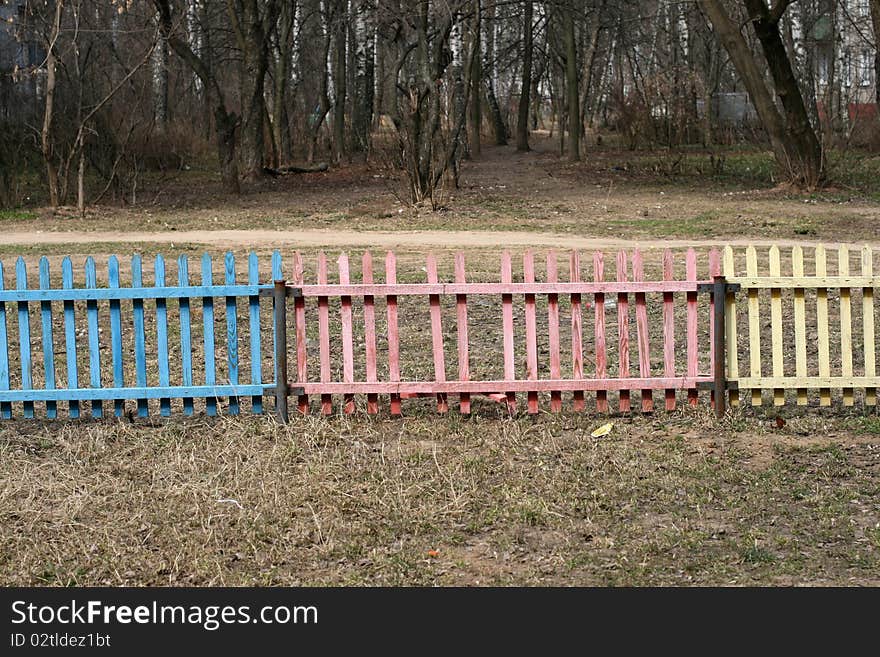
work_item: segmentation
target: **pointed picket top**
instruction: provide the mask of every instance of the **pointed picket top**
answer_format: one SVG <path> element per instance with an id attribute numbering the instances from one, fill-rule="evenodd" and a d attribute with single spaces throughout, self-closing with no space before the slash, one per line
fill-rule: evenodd
<path id="1" fill-rule="evenodd" d="M 271 262 L 272 266 L 272 277 L 273 281 L 278 280 L 283 280 L 284 278 L 282 268 L 282 257 L 280 251 L 276 250 L 272 254 Z"/>

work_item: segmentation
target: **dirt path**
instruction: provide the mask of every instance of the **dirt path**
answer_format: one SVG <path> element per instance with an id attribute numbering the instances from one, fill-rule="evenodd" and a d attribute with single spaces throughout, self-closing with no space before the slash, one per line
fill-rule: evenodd
<path id="1" fill-rule="evenodd" d="M 170 244 L 201 244 L 222 247 L 263 247 L 277 245 L 293 246 L 303 248 L 360 246 L 378 248 L 417 247 L 463 248 L 540 247 L 579 248 L 601 248 L 610 249 L 620 247 L 660 248 L 665 247 L 675 248 L 709 246 L 722 244 L 766 246 L 774 244 L 796 243 L 807 246 L 820 243 L 815 241 L 770 239 L 758 240 L 726 239 L 640 239 L 592 238 L 541 232 L 507 231 L 365 231 L 309 230 L 284 231 L 276 230 L 191 230 L 187 231 L 145 232 L 13 232 L 0 235 L 0 245 L 133 243 Z"/>

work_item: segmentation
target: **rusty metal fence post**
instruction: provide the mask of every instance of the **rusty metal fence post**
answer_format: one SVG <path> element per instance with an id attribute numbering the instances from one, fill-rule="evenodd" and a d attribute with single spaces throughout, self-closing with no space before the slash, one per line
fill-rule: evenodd
<path id="1" fill-rule="evenodd" d="M 286 304 L 287 290 L 286 281 L 277 279 L 274 283 L 273 298 L 274 304 L 273 311 L 275 334 L 276 383 L 275 390 L 276 412 L 279 422 L 287 423 L 289 418 L 288 409 L 288 382 Z"/>
<path id="2" fill-rule="evenodd" d="M 727 357 L 726 348 L 726 320 L 725 315 L 727 288 L 725 276 L 715 276 L 713 284 L 714 322 L 714 361 L 713 365 L 714 383 L 713 387 L 716 418 L 722 418 L 726 411 L 727 399 L 726 364 Z"/>

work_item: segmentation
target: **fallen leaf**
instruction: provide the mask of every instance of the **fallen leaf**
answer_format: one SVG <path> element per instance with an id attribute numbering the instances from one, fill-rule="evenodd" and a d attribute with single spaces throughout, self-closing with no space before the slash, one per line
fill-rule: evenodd
<path id="1" fill-rule="evenodd" d="M 601 426 L 594 430 L 591 434 L 592 437 L 597 438 L 604 437 L 610 433 L 614 425 L 611 421 Z"/>
<path id="2" fill-rule="evenodd" d="M 427 556 L 432 558 L 436 558 L 439 557 L 439 550 L 435 550 L 433 549 L 427 551 Z"/>

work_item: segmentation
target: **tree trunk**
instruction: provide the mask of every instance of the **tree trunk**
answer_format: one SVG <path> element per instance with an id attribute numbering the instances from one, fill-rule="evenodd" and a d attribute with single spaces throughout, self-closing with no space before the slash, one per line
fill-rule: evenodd
<path id="1" fill-rule="evenodd" d="M 63 0 L 57 0 L 51 33 L 47 46 L 46 67 L 47 73 L 45 99 L 45 108 L 41 133 L 41 149 L 47 172 L 47 180 L 51 207 L 58 207 L 60 201 L 59 196 L 59 183 L 57 166 L 55 160 L 52 130 L 54 107 L 54 97 L 56 85 L 56 63 L 55 44 L 60 32 L 61 22 L 63 11 Z"/>
<path id="2" fill-rule="evenodd" d="M 239 117 L 234 113 L 227 113 L 222 102 L 217 102 L 214 111 L 214 118 L 216 126 L 216 142 L 221 175 L 225 187 L 230 191 L 236 194 L 240 193 L 239 176 L 236 153 L 236 133 L 239 123 Z"/>
<path id="3" fill-rule="evenodd" d="M 577 52 L 575 32 L 574 10 L 571 6 L 563 8 L 563 21 L 566 73 L 567 116 L 568 130 L 568 138 L 569 160 L 574 161 L 580 161 L 580 121 Z"/>
<path id="4" fill-rule="evenodd" d="M 524 0 L 523 5 L 524 14 L 523 21 L 523 58 L 520 93 L 517 121 L 517 151 L 530 151 L 528 140 L 529 134 L 529 119 L 532 66 L 533 36 L 532 28 L 533 10 L 533 0 Z"/>
<path id="5" fill-rule="evenodd" d="M 454 125 L 450 141 L 450 149 L 447 166 L 452 166 L 456 187 L 458 186 L 458 164 L 466 136 L 463 129 L 467 121 L 467 107 L 469 86 L 465 76 L 465 68 L 463 52 L 464 48 L 460 22 L 456 21 L 453 26 L 450 42 L 452 54 L 453 100 L 454 114 Z"/>
<path id="6" fill-rule="evenodd" d="M 590 91 L 593 84 L 593 74 L 601 29 L 601 9 L 596 9 L 594 14 L 589 33 L 589 41 L 587 45 L 587 50 L 584 60 L 583 71 L 584 75 L 580 105 L 579 125 L 583 135 L 586 135 L 586 130 L 588 122 L 588 108 L 590 105 Z M 604 1 L 601 7 L 604 8 Z"/>
<path id="7" fill-rule="evenodd" d="M 786 147 L 791 169 L 799 182 L 810 188 L 816 187 L 824 180 L 824 165 L 821 145 L 810 122 L 806 107 L 783 40 L 779 28 L 779 17 L 771 16 L 764 0 L 745 0 L 747 6 L 776 90 L 776 94 L 783 106 L 787 134 Z"/>
<path id="8" fill-rule="evenodd" d="M 333 122 L 333 159 L 336 163 L 340 162 L 346 153 L 345 132 L 347 82 L 346 52 L 347 48 L 347 18 L 346 14 L 347 0 L 337 0 L 333 24 L 334 39 L 333 74 L 334 103 Z"/>
<path id="9" fill-rule="evenodd" d="M 288 86 L 290 81 L 290 74 L 296 51 L 296 46 L 294 42 L 294 32 L 296 13 L 299 9 L 299 4 L 292 2 L 282 2 L 280 12 L 277 49 L 274 56 L 274 66 L 271 121 L 273 138 L 275 149 L 275 160 L 272 165 L 276 168 L 281 167 L 290 141 L 285 135 L 287 125 L 285 107 Z"/>
<path id="10" fill-rule="evenodd" d="M 880 0 L 870 0 L 870 7 L 875 47 L 874 66 L 875 73 L 874 82 L 876 102 L 880 109 Z"/>
<path id="11" fill-rule="evenodd" d="M 472 32 L 473 43 L 472 47 L 475 54 L 472 60 L 470 76 L 471 87 L 470 94 L 470 120 L 469 153 L 471 157 L 479 157 L 481 153 L 482 96 L 481 92 L 482 74 L 481 4 L 481 0 L 474 0 L 474 14 Z"/>
<path id="12" fill-rule="evenodd" d="M 498 26 L 495 1 L 486 8 L 486 18 L 484 22 L 486 43 L 484 68 L 488 73 L 485 79 L 486 83 L 486 96 L 491 116 L 496 145 L 502 146 L 507 144 L 508 132 L 497 99 L 495 91 L 497 84 L 497 64 L 496 41 Z"/>
<path id="13" fill-rule="evenodd" d="M 811 125 L 778 28 L 779 16 L 773 15 L 762 0 L 745 0 L 758 38 L 761 43 L 764 61 L 759 63 L 736 24 L 730 19 L 721 0 L 698 0 L 713 26 L 717 35 L 727 51 L 754 105 L 758 115 L 768 134 L 776 161 L 792 183 L 810 188 L 817 186 L 824 179 L 824 164 L 820 145 Z M 785 118 L 779 111 L 765 82 L 763 69 L 769 69 L 776 91 L 785 111 Z M 776 3 L 773 10 L 788 4 L 781 0 L 782 4 Z"/>
<path id="14" fill-rule="evenodd" d="M 162 133 L 167 126 L 168 121 L 169 81 L 168 73 L 169 59 L 169 53 L 167 39 L 160 33 L 157 37 L 157 44 L 153 56 L 154 116 L 158 130 Z"/>
<path id="15" fill-rule="evenodd" d="M 212 108 L 215 126 L 215 132 L 219 166 L 222 180 L 228 191 L 236 194 L 240 193 L 240 188 L 236 155 L 236 132 L 241 119 L 233 112 L 227 112 L 223 92 L 211 67 L 201 55 L 195 53 L 186 40 L 180 38 L 173 33 L 175 21 L 172 13 L 170 0 L 153 0 L 160 17 L 161 29 L 171 48 L 189 67 L 199 78 L 206 92 L 204 97 L 206 106 Z"/>
<path id="16" fill-rule="evenodd" d="M 265 28 L 274 22 L 274 2 L 268 2 L 261 13 L 258 0 L 228 0 L 227 6 L 230 20 L 233 26 L 243 57 L 243 67 L 241 81 L 242 115 L 241 142 L 242 173 L 246 179 L 255 180 L 265 176 L 264 167 L 265 141 L 264 122 L 266 113 L 265 100 L 265 77 L 268 66 L 268 47 Z M 267 26 L 263 26 L 266 19 Z"/>
<path id="17" fill-rule="evenodd" d="M 374 66 L 373 33 L 372 24 L 367 19 L 367 10 L 364 6 L 357 10 L 355 22 L 356 28 L 354 32 L 355 46 L 355 62 L 356 66 L 355 85 L 356 92 L 353 119 L 353 150 L 360 152 L 368 152 L 370 144 L 370 130 L 372 119 L 374 88 Z"/>

